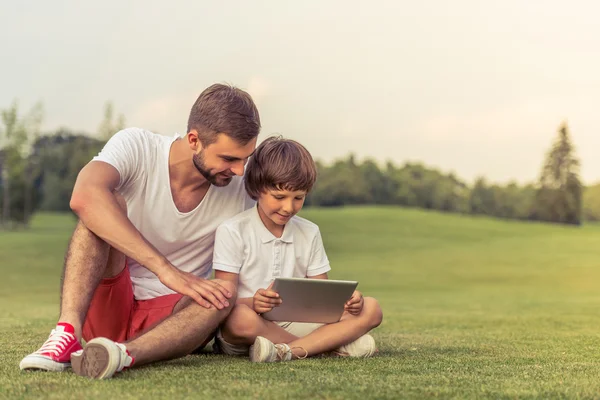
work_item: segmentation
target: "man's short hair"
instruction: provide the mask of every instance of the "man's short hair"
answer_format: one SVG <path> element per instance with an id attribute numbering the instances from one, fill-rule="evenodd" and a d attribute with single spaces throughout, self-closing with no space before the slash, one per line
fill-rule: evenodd
<path id="1" fill-rule="evenodd" d="M 317 176 L 316 166 L 310 153 L 298 142 L 280 137 L 270 137 L 260 144 L 248 162 L 245 174 L 245 188 L 252 199 L 257 200 L 262 192 L 269 190 L 311 191 Z"/>
<path id="2" fill-rule="evenodd" d="M 241 89 L 226 84 L 214 84 L 203 91 L 192 107 L 188 120 L 187 131 L 196 130 L 203 147 L 215 142 L 219 133 L 224 133 L 243 146 L 258 136 L 261 127 L 259 113 L 250 95 Z"/>

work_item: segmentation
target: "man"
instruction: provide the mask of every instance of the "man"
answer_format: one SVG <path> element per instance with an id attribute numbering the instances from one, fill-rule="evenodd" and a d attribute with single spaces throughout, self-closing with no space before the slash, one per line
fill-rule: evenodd
<path id="1" fill-rule="evenodd" d="M 69 244 L 63 273 L 60 316 L 57 325 L 41 348 L 21 361 L 20 368 L 61 371 L 71 365 L 77 374 L 102 379 L 131 366 L 184 356 L 207 342 L 211 334 L 229 313 L 235 302 L 235 287 L 226 281 L 209 280 L 215 231 L 220 223 L 253 205 L 245 192 L 242 180 L 245 163 L 255 148 L 260 126 L 259 114 L 250 96 L 237 88 L 216 84 L 206 89 L 191 108 L 186 136 L 170 138 L 135 128 L 124 129 L 112 137 L 97 157 L 81 170 L 74 187 L 70 206 L 80 219 Z M 83 349 L 80 343 L 82 337 L 87 343 Z"/>

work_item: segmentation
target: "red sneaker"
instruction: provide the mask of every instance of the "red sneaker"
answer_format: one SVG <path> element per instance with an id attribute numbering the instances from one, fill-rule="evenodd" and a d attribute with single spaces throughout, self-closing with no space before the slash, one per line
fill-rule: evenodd
<path id="1" fill-rule="evenodd" d="M 39 350 L 25 357 L 20 363 L 20 370 L 27 370 L 62 371 L 71 366 L 70 360 L 72 353 L 83 348 L 75 336 L 73 326 L 67 323 L 59 323 L 51 332 L 48 338 Z"/>

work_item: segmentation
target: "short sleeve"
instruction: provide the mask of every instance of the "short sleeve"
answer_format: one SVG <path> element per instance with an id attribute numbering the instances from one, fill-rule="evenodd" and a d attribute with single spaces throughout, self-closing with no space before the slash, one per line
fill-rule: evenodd
<path id="1" fill-rule="evenodd" d="M 119 184 L 116 189 L 119 190 L 127 186 L 137 178 L 140 173 L 145 167 L 142 160 L 144 139 L 145 139 L 143 132 L 138 129 L 130 128 L 118 132 L 110 138 L 98 155 L 91 161 L 100 161 L 105 162 L 113 166 L 119 172 L 120 178 Z"/>
<path id="2" fill-rule="evenodd" d="M 328 258 L 327 257 L 322 240 L 321 235 L 319 230 L 317 230 L 314 238 L 313 239 L 311 250 L 311 254 L 308 268 L 307 269 L 307 276 L 314 276 L 322 274 L 327 272 L 331 270 Z"/>
<path id="3" fill-rule="evenodd" d="M 239 274 L 243 263 L 244 245 L 240 234 L 227 224 L 221 224 L 216 231 L 213 258 L 213 269 L 228 272 Z"/>

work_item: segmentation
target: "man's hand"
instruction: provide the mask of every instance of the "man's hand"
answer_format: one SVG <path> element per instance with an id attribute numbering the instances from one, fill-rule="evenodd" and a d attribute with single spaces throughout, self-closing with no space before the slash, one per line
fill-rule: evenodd
<path id="1" fill-rule="evenodd" d="M 216 282 L 198 277 L 190 273 L 179 270 L 173 267 L 169 269 L 158 277 L 163 284 L 176 292 L 192 298 L 200 305 L 209 309 L 214 306 L 219 310 L 229 306 L 228 298 L 231 298 L 232 294 L 225 288 Z"/>
<path id="2" fill-rule="evenodd" d="M 253 308 L 256 313 L 260 314 L 265 313 L 280 305 L 282 301 L 279 297 L 278 293 L 271 290 L 272 284 L 266 289 L 258 289 L 253 298 Z"/>
<path id="3" fill-rule="evenodd" d="M 354 291 L 354 292 L 351 298 L 346 303 L 344 309 L 348 312 L 353 315 L 359 315 L 363 307 L 364 301 L 363 295 L 358 291 Z"/>

